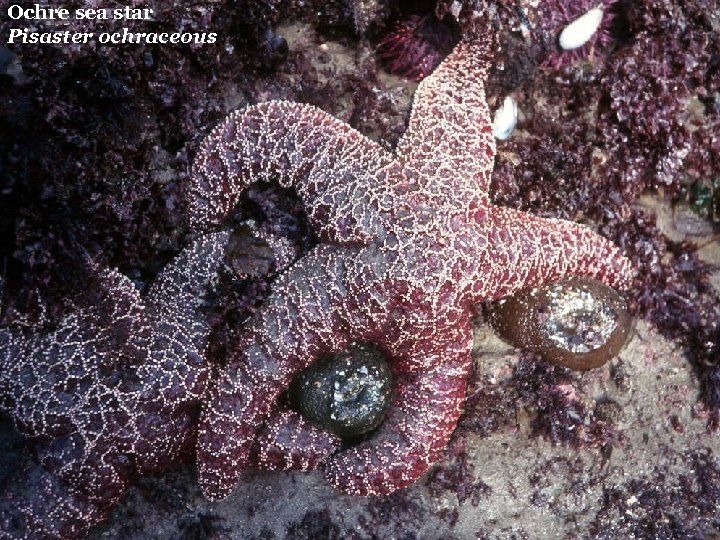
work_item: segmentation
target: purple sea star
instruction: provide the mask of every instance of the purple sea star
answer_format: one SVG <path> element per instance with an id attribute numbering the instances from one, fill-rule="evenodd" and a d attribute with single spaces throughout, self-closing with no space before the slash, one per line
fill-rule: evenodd
<path id="1" fill-rule="evenodd" d="M 34 458 L 40 464 L 4 492 L 0 504 L 0 530 L 14 537 L 74 537 L 99 520 L 122 495 L 134 476 L 156 470 L 178 458 L 185 446 L 192 445 L 195 417 L 191 407 L 198 402 L 207 383 L 208 370 L 204 352 L 210 328 L 201 310 L 209 284 L 222 261 L 228 233 L 221 232 L 199 239 L 162 272 L 146 298 L 142 298 L 133 283 L 117 271 L 98 267 L 96 262 L 88 262 L 88 296 L 54 327 L 45 331 L 11 327 L 0 330 L 0 408 L 12 418 L 19 430 L 33 441 Z M 26 490 L 26 482 L 31 482 L 34 489 Z"/>
<path id="2" fill-rule="evenodd" d="M 618 248 L 583 225 L 556 219 L 544 219 L 491 204 L 488 193 L 495 149 L 483 84 L 491 58 L 492 39 L 482 32 L 469 32 L 445 61 L 419 85 L 407 131 L 392 154 L 338 120 L 311 106 L 285 102 L 262 103 L 231 114 L 205 141 L 196 159 L 190 189 L 190 223 L 199 230 L 221 223 L 251 182 L 273 179 L 296 190 L 321 243 L 278 278 L 268 300 L 245 327 L 225 367 L 216 374 L 201 417 L 197 454 L 201 488 L 211 500 L 228 495 L 242 470 L 252 465 L 252 449 L 256 434 L 295 374 L 320 356 L 345 349 L 354 342 L 374 342 L 391 360 L 394 380 L 393 403 L 385 421 L 367 441 L 329 457 L 322 466 L 331 483 L 345 492 L 364 495 L 389 493 L 413 482 L 439 457 L 455 427 L 463 405 L 468 375 L 471 371 L 472 313 L 478 304 L 572 275 L 591 276 L 619 289 L 628 285 L 633 272 Z"/>
<path id="3" fill-rule="evenodd" d="M 144 298 L 130 280 L 116 271 L 89 261 L 87 297 L 68 308 L 68 314 L 50 329 L 12 327 L 0 328 L 0 407 L 30 441 L 34 460 L 5 483 L 0 500 L 0 538 L 81 538 L 91 526 L 104 518 L 138 475 L 149 474 L 192 454 L 196 437 L 198 405 L 207 385 L 209 371 L 206 350 L 211 327 L 207 305 L 222 265 L 232 266 L 234 233 L 224 231 L 203 236 L 188 247 L 165 268 Z M 313 468 L 337 447 L 338 439 L 313 427 L 298 414 L 276 408 L 259 435 L 253 465 L 260 467 Z M 284 269 L 295 254 L 285 239 L 258 232 L 272 248 L 277 268 Z"/>

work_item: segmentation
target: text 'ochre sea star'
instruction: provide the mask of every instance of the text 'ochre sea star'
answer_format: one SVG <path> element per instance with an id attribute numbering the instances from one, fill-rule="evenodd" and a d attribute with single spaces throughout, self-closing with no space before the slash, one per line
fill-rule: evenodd
<path id="1" fill-rule="evenodd" d="M 227 495 L 242 470 L 252 465 L 252 441 L 295 374 L 326 354 L 341 351 L 356 342 L 374 342 L 391 360 L 394 382 L 392 405 L 384 422 L 367 441 L 329 457 L 323 466 L 330 483 L 350 494 L 386 494 L 412 483 L 439 457 L 455 427 L 463 405 L 471 364 L 473 309 L 481 303 L 573 275 L 590 276 L 618 289 L 627 286 L 633 273 L 629 262 L 614 245 L 580 224 L 554 219 L 545 219 L 491 204 L 488 193 L 495 151 L 492 126 L 483 86 L 491 56 L 491 37 L 471 31 L 434 73 L 419 85 L 407 130 L 393 154 L 338 120 L 311 106 L 284 102 L 266 102 L 234 113 L 208 137 L 196 159 L 190 191 L 191 224 L 201 230 L 221 223 L 248 184 L 273 179 L 296 190 L 321 243 L 276 280 L 272 294 L 244 329 L 227 363 L 216 375 L 201 417 L 198 445 L 199 479 L 205 494 L 214 499 Z"/>

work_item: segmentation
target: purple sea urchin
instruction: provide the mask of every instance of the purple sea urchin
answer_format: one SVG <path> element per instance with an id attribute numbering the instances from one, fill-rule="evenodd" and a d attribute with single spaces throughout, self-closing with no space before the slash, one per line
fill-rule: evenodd
<path id="1" fill-rule="evenodd" d="M 432 72 L 446 55 L 451 51 L 456 39 L 453 32 L 448 26 L 431 15 L 425 16 L 411 15 L 398 21 L 377 45 L 377 54 L 390 73 L 407 77 L 416 81 L 420 81 Z"/>

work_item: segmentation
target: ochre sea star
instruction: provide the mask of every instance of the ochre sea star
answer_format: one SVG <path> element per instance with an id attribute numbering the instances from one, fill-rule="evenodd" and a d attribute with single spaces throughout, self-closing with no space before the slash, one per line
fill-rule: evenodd
<path id="1" fill-rule="evenodd" d="M 296 190 L 321 243 L 276 280 L 271 296 L 244 329 L 225 367 L 217 373 L 201 418 L 197 453 L 201 487 L 210 499 L 227 496 L 242 470 L 252 465 L 251 448 L 257 432 L 296 373 L 323 355 L 343 350 L 355 342 L 374 342 L 391 360 L 394 380 L 393 403 L 383 424 L 367 441 L 330 457 L 323 466 L 330 483 L 351 494 L 386 494 L 414 482 L 440 455 L 457 423 L 464 400 L 471 359 L 473 309 L 481 303 L 572 275 L 591 276 L 619 289 L 628 285 L 633 271 L 616 246 L 580 224 L 545 218 L 491 205 L 488 193 L 495 151 L 492 127 L 483 85 L 491 58 L 491 38 L 486 34 L 470 32 L 434 73 L 418 86 L 408 128 L 393 154 L 340 121 L 309 105 L 268 101 L 234 113 L 208 137 L 196 159 L 190 191 L 190 222 L 199 230 L 221 223 L 245 188 L 254 181 L 273 179 Z"/>
<path id="2" fill-rule="evenodd" d="M 74 538 L 83 536 L 91 526 L 103 519 L 138 476 L 159 470 L 193 453 L 197 424 L 197 410 L 208 381 L 207 347 L 211 326 L 207 304 L 217 284 L 219 270 L 227 264 L 236 277 L 243 277 L 234 262 L 237 234 L 224 231 L 203 236 L 190 245 L 162 271 L 146 296 L 142 298 L 133 283 L 115 270 L 101 267 L 95 262 L 88 261 L 86 296 L 68 307 L 68 314 L 53 327 L 22 328 L 16 325 L 0 329 L 0 407 L 30 441 L 35 464 L 29 462 L 11 478 L 4 481 L 0 504 L 0 538 Z M 312 426 L 298 414 L 277 408 L 258 435 L 253 464 L 259 467 L 312 469 L 338 446 L 337 438 Z M 294 255 L 292 245 L 261 230 L 256 234 L 271 246 L 276 268 L 283 269 Z"/>
<path id="3" fill-rule="evenodd" d="M 142 298 L 131 280 L 116 271 L 99 267 L 96 262 L 88 262 L 87 298 L 70 308 L 68 315 L 50 329 L 8 327 L 0 331 L 0 409 L 11 416 L 19 430 L 33 441 L 33 454 L 39 466 L 21 474 L 0 497 L 0 530 L 11 537 L 48 538 L 76 537 L 104 516 L 138 474 L 145 474 L 177 460 L 184 447 L 192 445 L 195 421 L 193 410 L 205 389 L 209 369 L 204 354 L 210 327 L 202 309 L 210 285 L 223 259 L 229 233 L 221 232 L 202 237 L 177 257 L 159 276 L 146 298 Z"/>

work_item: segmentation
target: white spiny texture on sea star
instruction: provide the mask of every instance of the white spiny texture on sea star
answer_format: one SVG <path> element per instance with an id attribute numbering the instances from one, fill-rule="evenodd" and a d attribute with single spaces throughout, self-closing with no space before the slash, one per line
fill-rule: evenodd
<path id="1" fill-rule="evenodd" d="M 253 233 L 246 226 L 239 231 L 207 234 L 190 245 L 160 273 L 144 299 L 126 276 L 93 262 L 86 263 L 87 290 L 73 303 L 68 303 L 68 314 L 54 325 L 0 327 L 0 410 L 12 418 L 18 429 L 32 441 L 33 459 L 3 484 L 5 489 L 0 498 L 0 538 L 81 538 L 89 528 L 103 518 L 137 476 L 156 471 L 191 453 L 196 433 L 197 410 L 210 373 L 205 354 L 211 326 L 209 308 L 217 289 L 220 269 L 228 270 L 237 281 L 264 271 L 263 266 L 243 271 L 242 258 L 253 258 L 242 250 L 242 244 L 253 238 L 267 244 L 277 271 L 286 268 L 297 255 L 295 246 L 286 239 L 259 229 Z M 255 467 L 308 470 L 316 467 L 339 446 L 338 438 L 314 427 L 297 414 L 276 407 L 258 434 Z"/>
<path id="2" fill-rule="evenodd" d="M 197 452 L 201 487 L 209 498 L 225 497 L 236 482 L 241 471 L 253 464 L 251 448 L 259 430 L 293 377 L 322 355 L 343 350 L 354 342 L 373 342 L 390 357 L 394 377 L 393 402 L 387 418 L 369 440 L 328 458 L 324 472 L 335 486 L 351 494 L 385 494 L 414 482 L 441 454 L 459 418 L 471 365 L 471 315 L 478 304 L 572 275 L 592 276 L 616 288 L 626 287 L 632 274 L 630 263 L 613 244 L 581 225 L 492 206 L 488 194 L 495 150 L 491 121 L 483 87 L 492 54 L 489 35 L 469 33 L 437 70 L 419 85 L 407 131 L 392 154 L 340 121 L 311 106 L 284 102 L 265 102 L 232 114 L 208 136 L 196 158 L 190 190 L 190 223 L 201 230 L 219 224 L 232 209 L 243 190 L 254 181 L 275 180 L 296 190 L 322 243 L 277 279 L 269 298 L 244 329 L 224 369 L 216 376 L 202 414 Z"/>
<path id="3" fill-rule="evenodd" d="M 13 327 L 0 329 L 0 409 L 11 417 L 20 431 L 32 440 L 35 462 L 16 475 L 0 498 L 0 537 L 25 538 L 71 538 L 80 536 L 109 511 L 136 476 L 149 473 L 178 460 L 194 443 L 197 407 L 205 389 L 209 371 L 205 354 L 210 326 L 207 314 L 208 295 L 216 283 L 218 271 L 223 263 L 231 233 L 221 232 L 204 236 L 187 248 L 162 271 L 144 299 L 130 280 L 116 271 L 88 262 L 86 297 L 52 328 L 34 329 Z M 287 258 L 289 249 L 279 239 L 264 235 L 278 246 L 279 256 Z M 268 422 L 281 430 L 283 416 L 280 412 Z M 330 450 L 311 448 L 313 455 L 326 455 Z M 321 433 L 316 441 L 334 440 Z M 296 421 L 281 433 L 288 433 Z"/>

